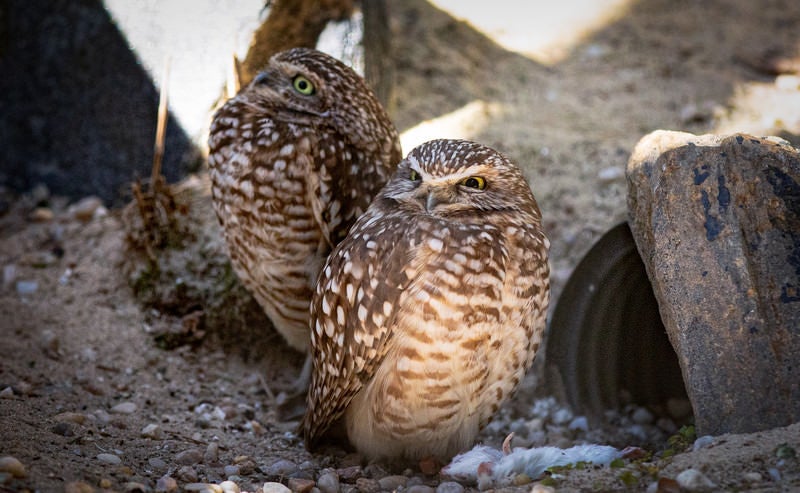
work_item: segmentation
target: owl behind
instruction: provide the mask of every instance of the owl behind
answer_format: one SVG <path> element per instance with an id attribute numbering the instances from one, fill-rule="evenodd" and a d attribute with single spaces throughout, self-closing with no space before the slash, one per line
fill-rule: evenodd
<path id="1" fill-rule="evenodd" d="M 312 304 L 312 340 L 313 374 L 303 426 L 307 446 L 312 447 L 336 421 L 343 419 L 350 442 L 369 459 L 415 459 L 434 457 L 444 461 L 472 445 L 479 431 L 514 390 L 530 366 L 541 341 L 549 297 L 548 241 L 542 231 L 540 212 L 529 187 L 518 167 L 502 154 L 473 142 L 441 139 L 421 145 L 410 153 L 381 193 L 330 256 L 322 272 Z"/>
<path id="2" fill-rule="evenodd" d="M 401 157 L 398 135 L 386 113 L 360 77 L 338 60 L 315 50 L 297 48 L 274 55 L 265 69 L 246 87 L 216 113 L 211 126 L 209 140 L 209 161 L 213 201 L 236 273 L 264 309 L 276 328 L 293 348 L 306 352 L 308 345 L 308 313 L 313 287 L 325 258 L 385 183 Z"/>

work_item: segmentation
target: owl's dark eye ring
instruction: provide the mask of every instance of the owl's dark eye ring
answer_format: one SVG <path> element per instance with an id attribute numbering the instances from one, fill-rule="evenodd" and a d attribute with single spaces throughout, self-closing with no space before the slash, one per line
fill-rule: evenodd
<path id="1" fill-rule="evenodd" d="M 409 173 L 409 179 L 412 181 L 417 181 L 421 180 L 421 177 L 417 171 L 412 169 Z"/>
<path id="2" fill-rule="evenodd" d="M 484 190 L 486 187 L 486 181 L 483 177 L 477 176 L 470 176 L 460 181 L 459 184 L 468 188 L 473 188 L 479 190 Z"/>
<path id="3" fill-rule="evenodd" d="M 292 82 L 293 88 L 299 93 L 303 95 L 309 96 L 315 94 L 315 88 L 312 82 L 306 77 L 301 75 L 296 75 Z"/>

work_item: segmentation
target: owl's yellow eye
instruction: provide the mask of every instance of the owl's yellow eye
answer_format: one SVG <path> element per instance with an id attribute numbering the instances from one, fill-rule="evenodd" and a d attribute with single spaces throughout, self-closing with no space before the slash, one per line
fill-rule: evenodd
<path id="1" fill-rule="evenodd" d="M 311 81 L 305 77 L 301 75 L 297 75 L 293 80 L 293 86 L 295 90 L 301 94 L 306 96 L 314 94 L 315 88 Z"/>
<path id="2" fill-rule="evenodd" d="M 409 174 L 409 179 L 412 181 L 417 181 L 421 179 L 421 178 L 418 172 L 417 171 L 412 169 Z"/>
<path id="3" fill-rule="evenodd" d="M 486 182 L 484 178 L 479 176 L 471 176 L 462 180 L 459 184 L 469 188 L 474 188 L 480 190 L 484 190 L 486 187 Z"/>

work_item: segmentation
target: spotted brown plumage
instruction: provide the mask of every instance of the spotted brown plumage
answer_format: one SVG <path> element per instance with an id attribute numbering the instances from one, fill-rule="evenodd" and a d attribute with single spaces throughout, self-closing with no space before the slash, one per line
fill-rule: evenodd
<path id="1" fill-rule="evenodd" d="M 469 141 L 438 140 L 421 145 L 401 161 L 395 174 L 324 264 L 311 306 L 311 351 L 313 370 L 302 427 L 307 446 L 311 449 L 333 424 L 342 418 L 350 442 L 369 459 L 418 459 L 432 457 L 444 460 L 471 446 L 478 432 L 513 391 L 530 366 L 541 340 L 549 296 L 548 242 L 542 230 L 540 213 L 529 186 L 518 167 L 501 153 Z"/>
<path id="2" fill-rule="evenodd" d="M 223 231 L 235 271 L 263 308 L 276 328 L 294 349 L 306 352 L 308 345 L 308 312 L 314 284 L 327 254 L 344 237 L 356 218 L 364 212 L 372 199 L 385 183 L 401 156 L 398 135 L 386 113 L 360 77 L 339 61 L 318 51 L 298 48 L 276 54 L 254 80 L 215 114 L 209 135 L 209 163 L 214 207 Z"/>

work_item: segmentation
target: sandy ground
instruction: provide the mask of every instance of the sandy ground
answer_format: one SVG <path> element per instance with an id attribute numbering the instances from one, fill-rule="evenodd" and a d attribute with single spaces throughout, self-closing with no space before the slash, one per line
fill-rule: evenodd
<path id="1" fill-rule="evenodd" d="M 128 251 L 122 212 L 96 213 L 87 221 L 56 197 L 43 193 L 19 198 L 7 193 L 8 212 L 0 219 L 0 265 L 3 269 L 0 309 L 0 456 L 13 456 L 24 464 L 28 476 L 16 479 L 0 471 L 0 490 L 62 491 L 80 486 L 121 491 L 170 490 L 159 478 L 171 476 L 179 487 L 233 477 L 242 490 L 257 491 L 264 481 L 316 480 L 325 468 L 338 469 L 342 482 L 366 488 L 389 473 L 377 466 L 364 467 L 360 484 L 346 476 L 359 459 L 340 451 L 313 456 L 305 452 L 294 432 L 297 418 L 283 414 L 277 405 L 302 361 L 270 330 L 255 327 L 248 335 L 207 333 L 191 314 L 209 311 L 209 306 L 183 306 L 182 311 L 143 306 L 134 296 L 127 276 L 136 257 Z M 423 2 L 413 0 L 392 14 L 398 57 L 397 94 L 393 114 L 407 144 L 435 136 L 468 137 L 507 152 L 522 165 L 539 202 L 552 243 L 551 257 L 555 295 L 581 256 L 604 231 L 626 217 L 624 168 L 631 148 L 644 133 L 660 128 L 702 133 L 741 130 L 761 135 L 774 134 L 800 144 L 800 32 L 800 4 L 793 0 L 753 2 L 746 0 L 694 2 L 646 0 L 629 4 L 574 43 L 526 56 L 497 44 L 482 33 Z M 545 481 L 562 491 L 644 489 L 662 477 L 663 488 L 689 467 L 698 470 L 720 490 L 788 491 L 800 487 L 800 424 L 753 434 L 721 436 L 693 452 L 691 441 L 668 444 L 667 431 L 644 418 L 638 439 L 624 409 L 603 432 L 573 428 L 569 411 L 553 406 L 543 412 L 540 376 L 533 374 L 483 438 L 496 445 L 515 426 L 524 445 L 567 445 L 588 441 L 607 441 L 616 446 L 639 445 L 656 454 L 652 459 L 626 462 L 623 467 L 562 471 Z M 185 276 L 219 283 L 225 278 L 224 253 L 200 178 L 189 203 L 191 220 L 204 226 L 178 252 L 191 267 Z M 440 479 L 405 470 L 402 475 L 435 488 Z M 171 331 L 183 337 L 169 344 L 156 335 Z"/>

